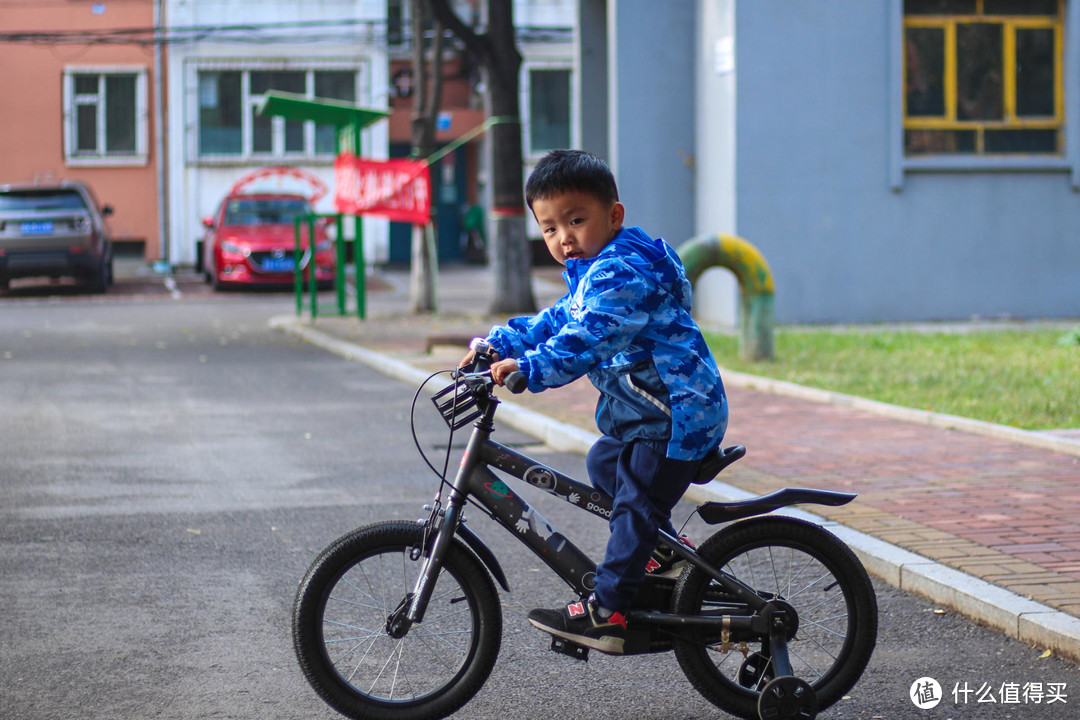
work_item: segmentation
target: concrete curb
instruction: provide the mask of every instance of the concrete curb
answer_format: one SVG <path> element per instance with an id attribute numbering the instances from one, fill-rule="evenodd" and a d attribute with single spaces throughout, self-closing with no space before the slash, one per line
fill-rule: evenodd
<path id="1" fill-rule="evenodd" d="M 776 513 L 806 519 L 826 528 L 854 550 L 869 573 L 897 587 L 923 597 L 1029 645 L 1046 648 L 1071 661 L 1080 663 L 1080 619 L 846 526 L 799 509 L 790 509 Z M 740 386 L 822 402 L 840 404 L 901 419 L 982 434 L 1017 442 L 1053 440 L 1036 434 L 948 416 L 929 417 L 933 414 L 727 371 L 724 379 Z M 430 374 L 385 355 L 330 336 L 291 316 L 281 316 L 271 319 L 270 326 L 349 360 L 361 362 L 388 376 L 419 386 Z M 553 419 L 507 400 L 501 402 L 500 419 L 511 427 L 534 436 L 557 450 L 586 454 L 599 435 Z M 698 502 L 743 500 L 754 495 L 716 479 L 707 485 L 691 487 L 686 496 Z M 1059 451 L 1055 443 L 1036 446 L 1080 456 L 1080 443 L 1063 440 L 1071 449 Z M 445 385 L 436 382 L 431 389 L 433 393 Z M 995 427 L 1003 432 L 990 434 Z"/>

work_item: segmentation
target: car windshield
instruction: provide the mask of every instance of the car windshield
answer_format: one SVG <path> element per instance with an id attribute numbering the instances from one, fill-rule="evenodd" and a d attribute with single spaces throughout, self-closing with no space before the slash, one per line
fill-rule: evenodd
<path id="1" fill-rule="evenodd" d="M 0 191 L 0 211 L 55 210 L 83 210 L 87 209 L 82 197 L 79 193 L 69 190 L 36 190 Z"/>
<path id="2" fill-rule="evenodd" d="M 223 224 L 232 225 L 294 224 L 296 217 L 311 213 L 308 201 L 301 199 L 246 199 L 229 201 L 226 208 Z"/>

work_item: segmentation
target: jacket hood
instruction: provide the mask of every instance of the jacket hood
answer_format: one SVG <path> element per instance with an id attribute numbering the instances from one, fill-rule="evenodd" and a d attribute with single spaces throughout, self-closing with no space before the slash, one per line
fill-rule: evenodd
<path id="1" fill-rule="evenodd" d="M 679 294 L 685 276 L 681 261 L 671 246 L 661 239 L 651 237 L 638 226 L 622 228 L 613 240 L 596 258 L 601 258 L 611 253 L 619 256 L 623 261 L 675 294 Z"/>
<path id="2" fill-rule="evenodd" d="M 595 257 L 587 259 L 567 259 L 563 275 L 572 292 L 584 276 L 589 273 L 594 264 L 612 260 L 623 263 L 644 277 L 649 278 L 665 291 L 674 296 L 688 312 L 691 307 L 691 285 L 687 279 L 682 262 L 672 247 L 660 238 L 653 239 L 639 227 L 623 227 L 610 242 Z"/>

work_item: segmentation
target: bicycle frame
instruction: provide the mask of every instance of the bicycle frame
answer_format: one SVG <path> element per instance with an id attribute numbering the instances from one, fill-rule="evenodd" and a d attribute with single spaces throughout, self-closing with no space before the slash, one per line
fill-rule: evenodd
<path id="1" fill-rule="evenodd" d="M 320 553 L 301 582 L 293 612 L 293 639 L 300 666 L 311 685 L 330 706 L 351 717 L 447 717 L 475 695 L 494 668 L 504 625 L 496 584 L 511 589 L 498 559 L 464 519 L 465 505 L 471 502 L 523 543 L 583 599 L 595 589 L 596 564 L 520 495 L 508 486 L 515 479 L 606 520 L 613 514 L 614 498 L 492 439 L 498 398 L 490 371 L 492 354 L 476 352 L 432 400 L 452 433 L 473 426 L 453 478 L 429 460 L 412 425 L 418 451 L 439 478 L 439 489 L 423 520 L 378 522 L 350 531 Z M 800 519 L 757 517 L 794 504 L 844 505 L 855 495 L 808 488 L 787 488 L 745 500 L 704 502 L 693 511 L 708 525 L 728 524 L 694 549 L 661 532 L 660 545 L 689 564 L 676 580 L 672 573 L 647 574 L 630 607 L 622 610 L 626 620 L 619 647 L 594 643 L 591 635 L 544 624 L 544 612 L 530 613 L 530 624 L 550 634 L 552 651 L 584 662 L 592 648 L 625 656 L 673 651 L 689 682 L 711 703 L 741 717 L 815 717 L 819 704 L 825 708 L 843 697 L 866 667 L 876 636 L 877 608 L 872 585 L 857 557 L 836 537 L 817 525 Z M 711 451 L 702 461 L 694 482 L 707 482 L 747 451 L 740 444 Z M 511 392 L 521 392 L 529 382 L 518 372 L 501 376 L 504 365 L 496 370 Z"/>
<path id="2" fill-rule="evenodd" d="M 451 487 L 446 511 L 434 509 L 429 523 L 433 524 L 442 516 L 425 551 L 426 557 L 403 619 L 408 625 L 421 621 L 434 588 L 430 578 L 437 577 L 449 546 L 459 529 L 466 500 L 471 497 L 494 519 L 528 547 L 582 598 L 592 591 L 597 564 L 566 537 L 523 498 L 514 492 L 491 471 L 493 467 L 602 518 L 610 518 L 613 500 L 605 494 L 492 439 L 494 414 L 499 400 L 486 391 L 477 401 L 480 411 Z M 731 597 L 751 612 L 732 613 L 735 607 L 725 609 L 724 614 L 684 616 L 653 610 L 627 612 L 628 621 L 646 625 L 701 629 L 740 635 L 746 633 L 771 636 L 775 658 L 786 664 L 784 611 L 737 579 L 712 567 L 670 534 L 661 530 L 661 539 L 671 550 L 718 582 Z"/>

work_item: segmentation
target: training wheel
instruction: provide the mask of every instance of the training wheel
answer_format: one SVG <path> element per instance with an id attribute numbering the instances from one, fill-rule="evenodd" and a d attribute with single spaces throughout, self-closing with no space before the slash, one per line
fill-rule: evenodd
<path id="1" fill-rule="evenodd" d="M 761 720 L 813 720 L 817 716 L 818 705 L 816 694 L 810 684 L 799 678 L 791 676 L 783 676 L 774 679 L 768 683 L 762 691 L 758 701 L 758 715 Z"/>

